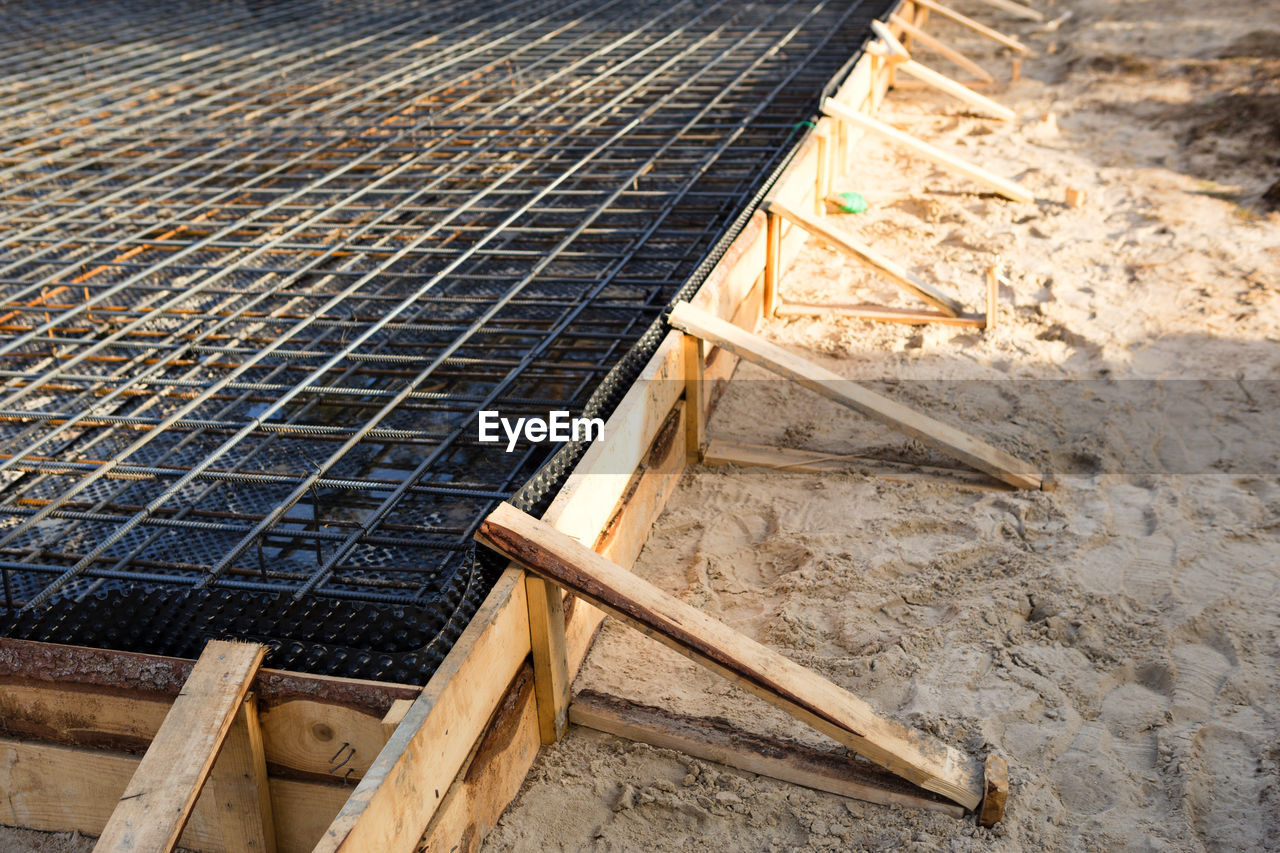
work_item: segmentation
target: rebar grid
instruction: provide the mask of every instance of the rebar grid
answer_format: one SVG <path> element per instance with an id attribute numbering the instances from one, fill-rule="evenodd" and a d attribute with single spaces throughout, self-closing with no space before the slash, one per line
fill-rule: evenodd
<path id="1" fill-rule="evenodd" d="M 792 146 L 824 87 L 863 46 L 871 19 L 892 3 L 587 0 L 544 2 L 194 2 L 0 3 L 0 230 L 0 573 L 9 633 L 173 652 L 183 631 L 249 633 L 277 644 L 321 643 L 293 666 L 409 680 L 425 675 L 480 596 L 469 541 L 482 517 L 531 477 L 555 448 L 527 444 L 508 454 L 476 441 L 476 416 L 484 408 L 514 415 L 581 410 L 608 373 L 654 324 Z M 91 615 L 103 603 L 217 612 L 121 626 Z M 386 656 L 431 646 L 408 667 Z M 383 624 L 355 629 L 355 612 Z M 364 648 L 353 664 L 335 647 Z"/>

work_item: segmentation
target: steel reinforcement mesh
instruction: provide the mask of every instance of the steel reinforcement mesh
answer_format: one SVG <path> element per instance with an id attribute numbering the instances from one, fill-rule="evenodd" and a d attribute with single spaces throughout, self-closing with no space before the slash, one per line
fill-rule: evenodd
<path id="1" fill-rule="evenodd" d="M 273 666 L 414 683 L 430 676 L 494 580 L 496 561 L 476 558 L 470 536 L 501 499 L 539 510 L 567 473 L 582 447 L 523 444 L 514 454 L 477 442 L 477 412 L 493 408 L 515 417 L 560 409 L 606 416 L 660 339 L 664 307 L 700 280 L 799 140 L 823 92 L 845 72 L 893 0 L 774 2 L 636 0 L 300 2 L 0 2 L 0 137 L 0 564 L 0 634 L 191 657 L 210 636 L 267 641 Z"/>

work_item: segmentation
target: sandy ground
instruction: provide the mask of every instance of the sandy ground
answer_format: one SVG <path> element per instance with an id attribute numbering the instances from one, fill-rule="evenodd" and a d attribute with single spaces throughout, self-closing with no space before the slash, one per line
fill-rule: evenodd
<path id="1" fill-rule="evenodd" d="M 917 328 L 830 319 L 768 321 L 762 333 L 798 353 L 890 392 L 1056 473 L 1056 492 L 988 492 L 870 477 L 701 468 L 688 472 L 640 558 L 636 572 L 846 687 L 886 712 L 978 755 L 996 750 L 1011 764 L 1012 794 L 1006 821 L 990 832 L 946 817 L 861 804 L 578 729 L 540 757 L 520 796 L 487 841 L 486 850 L 1253 850 L 1280 847 L 1280 648 L 1280 481 L 1276 473 L 1280 362 L 1280 214 L 1268 213 L 1264 194 L 1280 177 L 1280 8 L 1241 0 L 1036 3 L 1053 17 L 1073 11 L 1056 29 L 1021 23 L 966 0 L 961 8 L 1024 39 L 1035 51 L 1020 82 L 994 94 L 1021 117 L 1008 125 L 967 114 L 957 103 L 919 91 L 893 93 L 881 116 L 1030 187 L 1048 201 L 1024 206 L 977 194 L 957 179 L 869 141 L 859 148 L 859 168 L 836 187 L 868 196 L 868 213 L 830 219 L 976 306 L 983 300 L 982 272 L 996 253 L 1009 265 L 1002 325 L 984 334 L 935 326 Z M 608 622 L 577 684 L 820 744 L 822 738 L 635 633 Z M 715 437 L 946 464 L 938 457 L 813 396 L 745 366 L 710 424 Z M 785 282 L 788 297 L 910 304 L 828 250 L 811 244 Z M 0 832 L 0 851 L 81 851 L 92 842 L 65 836 Z M 939 20 L 932 31 L 1006 73 L 986 44 Z M 1061 205 L 1065 186 L 1086 191 L 1085 207 Z M 920 59 L 951 73 L 948 63 L 921 51 Z"/>
<path id="2" fill-rule="evenodd" d="M 1022 80 L 995 95 L 1021 116 L 1007 125 L 966 114 L 956 103 L 918 91 L 894 93 L 881 112 L 898 125 L 1033 188 L 1045 201 L 1025 206 L 974 194 L 960 181 L 870 141 L 859 148 L 860 166 L 836 188 L 866 194 L 869 212 L 830 220 L 979 306 L 985 265 L 997 253 L 1009 266 L 1002 325 L 984 334 L 935 326 L 916 328 L 825 318 L 768 321 L 765 336 L 844 375 L 869 381 L 1056 473 L 1054 492 L 989 492 L 871 477 L 699 468 L 687 473 L 635 567 L 638 574 L 823 674 L 890 714 L 979 755 L 996 751 L 1011 764 L 1012 794 L 1006 821 L 991 831 L 937 815 L 861 804 L 576 728 L 540 757 L 518 800 L 486 842 L 486 850 L 1042 850 L 1280 850 L 1280 476 L 1280 345 L 1280 214 L 1268 212 L 1266 192 L 1280 176 L 1280 6 L 1239 2 L 1085 0 L 1039 7 L 1072 16 L 1053 30 L 961 5 L 1033 46 Z M 821 736 L 610 620 L 576 684 L 689 713 L 724 716 L 744 727 L 821 743 Z M 924 461 L 941 458 L 806 392 L 744 366 L 709 426 L 713 437 Z M 787 297 L 909 304 L 834 253 L 812 243 L 785 281 Z M 940 21 L 932 31 L 978 58 L 983 44 Z M 1061 204 L 1066 186 L 1087 192 L 1083 208 Z"/>

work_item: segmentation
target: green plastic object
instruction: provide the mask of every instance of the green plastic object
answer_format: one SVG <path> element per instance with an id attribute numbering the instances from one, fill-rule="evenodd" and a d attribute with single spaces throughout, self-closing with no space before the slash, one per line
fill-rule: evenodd
<path id="1" fill-rule="evenodd" d="M 868 206 L 865 198 L 859 192 L 841 192 L 836 195 L 840 208 L 844 213 L 855 214 L 861 213 L 866 211 Z"/>

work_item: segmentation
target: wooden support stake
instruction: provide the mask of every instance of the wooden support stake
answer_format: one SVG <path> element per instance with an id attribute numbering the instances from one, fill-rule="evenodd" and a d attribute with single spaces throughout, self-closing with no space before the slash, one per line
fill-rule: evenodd
<path id="1" fill-rule="evenodd" d="M 564 604 L 560 589 L 536 576 L 530 574 L 525 577 L 530 635 L 534 673 L 534 689 L 541 740 L 545 745 L 559 742 L 567 727 L 567 715 L 571 686 L 568 669 Z"/>
<path id="2" fill-rule="evenodd" d="M 277 846 L 263 740 L 255 697 L 251 692 L 245 698 L 214 764 L 204 796 L 214 798 L 215 807 L 212 813 L 218 823 L 218 833 L 226 850 L 250 853 L 275 853 Z"/>
<path id="3" fill-rule="evenodd" d="M 765 202 L 765 212 L 784 218 L 849 256 L 880 272 L 900 287 L 920 299 L 932 305 L 949 317 L 960 317 L 964 306 L 959 301 L 917 278 L 895 262 L 878 254 L 868 246 L 829 227 L 823 222 L 791 210 L 777 201 Z"/>
<path id="4" fill-rule="evenodd" d="M 931 10 L 975 31 L 982 35 L 1024 55 L 1029 53 L 1029 49 L 1015 38 L 1006 35 L 932 0 L 913 0 L 918 6 Z"/>
<path id="5" fill-rule="evenodd" d="M 830 164 L 831 154 L 831 147 L 828 130 L 824 127 L 816 133 L 816 157 L 815 180 L 814 211 L 815 216 L 823 216 L 826 212 L 826 201 L 831 192 L 832 185 Z"/>
<path id="6" fill-rule="evenodd" d="M 845 107 L 828 97 L 823 104 L 823 112 L 866 130 L 872 131 L 940 165 L 981 184 L 985 184 L 1000 194 L 1016 202 L 1034 202 L 1034 195 L 1014 182 L 996 175 L 863 113 Z"/>
<path id="7" fill-rule="evenodd" d="M 939 811 L 959 819 L 965 809 L 932 795 L 867 762 L 851 760 L 849 756 L 797 744 L 789 741 L 742 731 L 720 719 L 683 716 L 666 710 L 591 691 L 577 693 L 570 706 L 570 722 L 606 733 L 798 785 L 873 803 Z"/>
<path id="8" fill-rule="evenodd" d="M 705 440 L 706 394 L 704 376 L 704 368 L 706 357 L 706 344 L 702 339 L 691 335 L 683 335 L 686 412 L 686 449 L 688 457 L 692 460 L 700 460 Z"/>
<path id="9" fill-rule="evenodd" d="M 986 83 L 996 83 L 996 78 L 982 67 L 959 51 L 945 44 L 899 15 L 895 14 L 890 16 L 890 23 L 898 27 L 926 47 L 932 50 L 973 74 Z M 921 10 L 922 13 L 928 10 Z"/>
<path id="10" fill-rule="evenodd" d="M 986 275 L 986 305 L 985 329 L 996 328 L 998 317 L 998 278 L 996 265 L 992 265 L 987 268 Z"/>
<path id="11" fill-rule="evenodd" d="M 762 299 L 762 312 L 765 318 L 772 317 L 777 307 L 782 245 L 781 228 L 781 218 L 769 212 L 766 205 L 766 255 L 763 276 Z"/>
<path id="12" fill-rule="evenodd" d="M 211 641 L 205 648 L 115 808 L 94 849 L 96 853 L 157 853 L 173 849 L 204 785 L 267 649 L 257 644 Z"/>
<path id="13" fill-rule="evenodd" d="M 1044 14 L 1032 8 L 1012 0 L 981 0 L 991 6 L 1002 10 L 1019 17 L 1038 22 L 1043 22 L 1046 18 Z"/>
<path id="14" fill-rule="evenodd" d="M 476 540 L 592 603 L 644 633 L 782 709 L 901 777 L 974 810 L 981 802 L 985 787 L 979 763 L 938 739 L 881 716 L 867 704 L 831 682 L 671 596 L 547 525 L 504 502 L 487 517 L 476 534 Z"/>
<path id="15" fill-rule="evenodd" d="M 966 433 L 865 388 L 822 367 L 792 354 L 744 330 L 685 303 L 678 303 L 669 316 L 670 323 L 677 328 L 725 348 L 742 358 L 760 365 L 840 404 L 866 415 L 1018 488 L 1039 489 L 1042 476 L 1026 463 Z"/>

